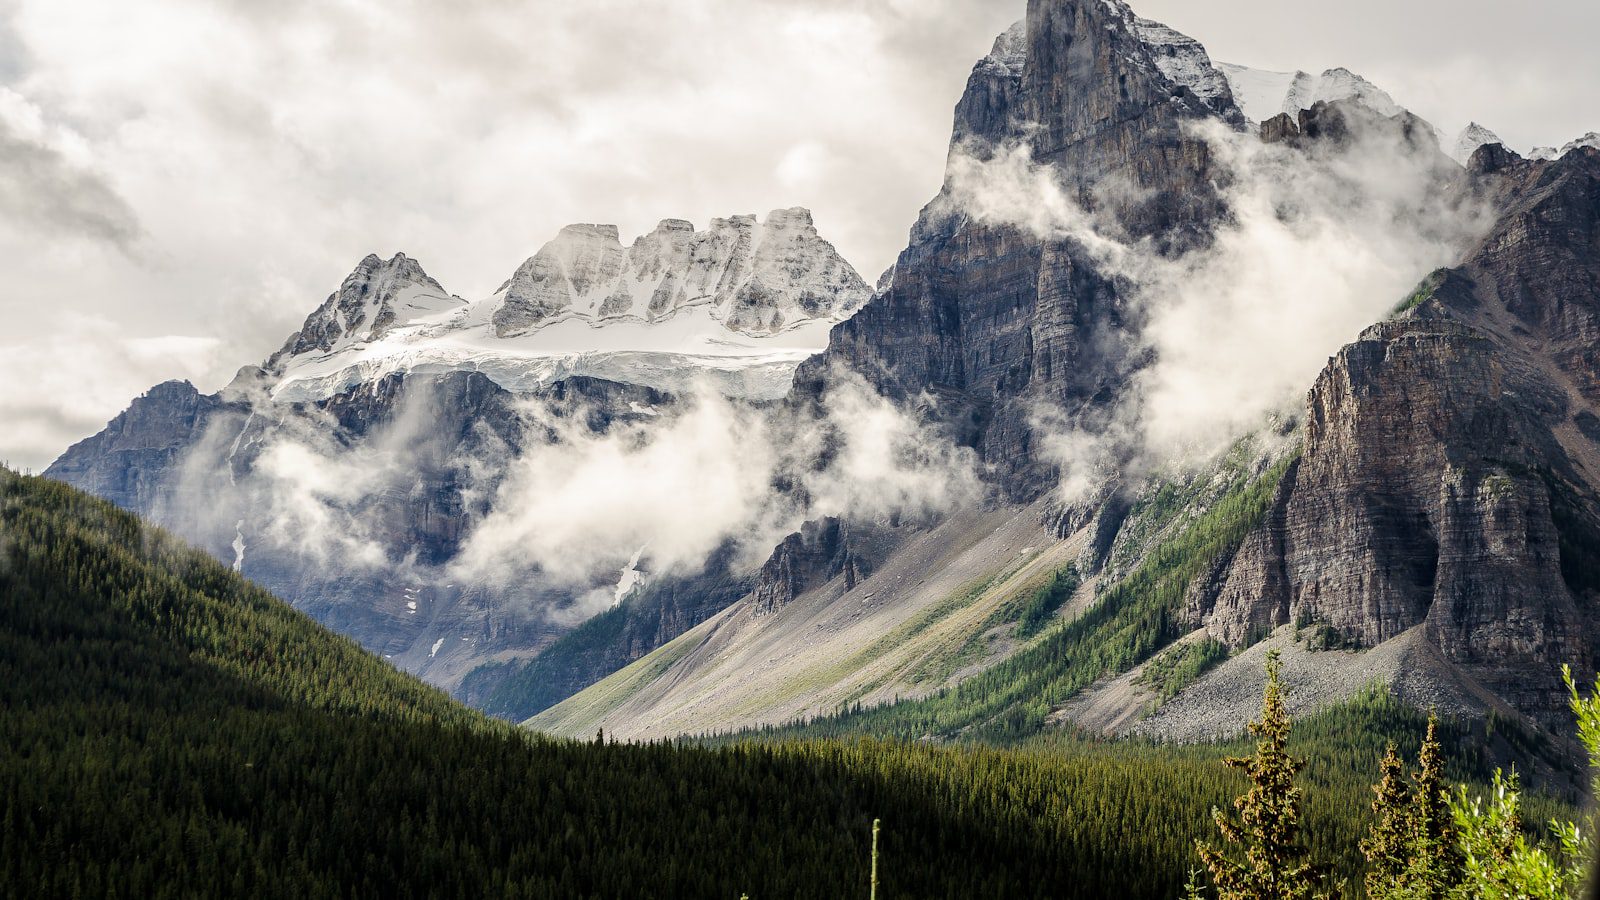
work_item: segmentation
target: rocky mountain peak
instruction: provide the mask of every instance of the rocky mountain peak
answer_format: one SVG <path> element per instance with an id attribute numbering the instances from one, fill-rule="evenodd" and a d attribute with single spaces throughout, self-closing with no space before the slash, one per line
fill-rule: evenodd
<path id="1" fill-rule="evenodd" d="M 974 72 L 989 75 L 1020 77 L 1027 58 L 1027 38 L 1026 19 L 1020 19 L 997 37 L 989 54 L 980 60 L 974 67 Z"/>
<path id="2" fill-rule="evenodd" d="M 773 209 L 763 221 L 750 214 L 713 219 L 703 232 L 684 220 L 668 219 L 624 248 L 615 225 L 570 225 L 521 266 L 496 294 L 491 322 L 500 337 L 529 333 L 555 321 L 578 318 L 595 325 L 613 321 L 659 322 L 692 307 L 704 307 L 728 329 L 753 334 L 776 334 L 800 322 L 846 316 L 864 303 L 871 289 L 817 232 L 808 208 Z"/>
<path id="3" fill-rule="evenodd" d="M 1535 148 L 1529 155 L 1529 159 L 1540 160 L 1552 160 L 1561 158 L 1571 151 L 1581 148 L 1600 148 L 1600 132 L 1591 132 L 1581 137 L 1569 142 L 1559 149 L 1551 147 L 1543 147 Z"/>
<path id="4" fill-rule="evenodd" d="M 1085 179 L 1099 180 L 1105 166 L 1092 160 L 1108 156 L 1099 139 L 1136 127 L 1145 139 L 1157 138 L 1166 121 L 1220 115 L 1228 119 L 1240 118 L 1225 80 L 1213 79 L 1214 69 L 1200 44 L 1164 26 L 1138 18 L 1124 3 L 1101 0 L 1033 0 L 1027 15 L 1027 61 L 1023 73 L 1023 120 L 1038 126 L 1035 142 L 1036 158 L 1059 158 L 1066 172 L 1082 172 Z M 1120 157 L 1139 142 L 1123 142 Z"/>
<path id="5" fill-rule="evenodd" d="M 319 352 L 333 352 L 339 345 L 379 339 L 396 326 L 462 306 L 465 302 L 450 295 L 424 271 L 419 263 L 400 252 L 386 260 L 373 253 L 363 258 L 335 291 L 306 320 L 301 329 L 276 358 Z"/>

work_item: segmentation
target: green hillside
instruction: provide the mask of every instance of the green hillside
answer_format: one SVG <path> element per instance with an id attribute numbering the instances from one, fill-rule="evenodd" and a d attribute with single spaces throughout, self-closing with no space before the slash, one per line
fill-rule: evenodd
<path id="1" fill-rule="evenodd" d="M 0 471 L 0 893 L 19 897 L 198 896 L 372 897 L 425 896 L 828 898 L 866 895 L 870 821 L 884 819 L 882 897 L 1174 897 L 1212 805 L 1226 802 L 1242 784 L 1218 764 L 1218 748 L 1167 749 L 1061 740 L 1014 750 L 830 741 L 638 746 L 543 740 L 472 712 L 313 623 L 211 559 L 124 513 L 57 483 Z M 1329 761 L 1315 777 L 1340 787 L 1308 805 L 1314 847 L 1345 846 L 1362 825 L 1370 741 L 1360 741 L 1353 756 Z M 1391 724 L 1381 711 L 1329 724 L 1333 732 Z"/>

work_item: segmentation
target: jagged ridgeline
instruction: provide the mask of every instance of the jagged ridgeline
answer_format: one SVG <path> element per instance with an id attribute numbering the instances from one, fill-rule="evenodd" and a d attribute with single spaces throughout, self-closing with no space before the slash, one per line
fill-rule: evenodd
<path id="1" fill-rule="evenodd" d="M 178 896 L 386 897 L 416 895 L 572 897 L 842 897 L 865 893 L 870 821 L 884 820 L 881 875 L 884 896 L 1031 897 L 1174 896 L 1211 806 L 1228 801 L 1241 783 L 1216 761 L 1229 747 L 1108 746 L 1062 738 L 1022 750 L 944 749 L 887 743 L 787 743 L 710 747 L 555 741 L 485 718 L 318 625 L 210 558 L 109 504 L 58 483 L 0 472 L 0 896 Z M 1307 825 L 1314 851 L 1354 874 L 1353 852 L 1382 736 L 1396 733 L 1413 752 L 1421 717 L 1375 695 L 1305 723 L 1297 733 L 1312 758 Z M 1487 760 L 1468 753 L 1453 760 L 1458 777 L 1482 772 Z"/>

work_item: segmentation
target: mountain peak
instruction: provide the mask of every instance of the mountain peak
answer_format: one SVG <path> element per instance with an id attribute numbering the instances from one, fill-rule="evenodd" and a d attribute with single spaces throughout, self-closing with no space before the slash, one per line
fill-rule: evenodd
<path id="1" fill-rule="evenodd" d="M 450 295 L 424 271 L 419 263 L 400 252 L 386 260 L 375 254 L 366 255 L 345 278 L 338 289 L 313 312 L 287 346 L 268 363 L 269 368 L 282 357 L 318 352 L 331 352 L 341 345 L 379 339 L 393 327 L 461 306 L 463 302 Z"/>
<path id="2" fill-rule="evenodd" d="M 1320 102 L 1352 100 L 1384 116 L 1395 116 L 1404 111 L 1388 93 L 1345 67 L 1329 68 L 1316 77 L 1304 71 L 1286 72 L 1269 71 L 1231 63 L 1219 63 L 1218 67 L 1230 84 L 1235 98 L 1249 121 L 1259 124 L 1286 112 L 1292 119 Z"/>
<path id="3" fill-rule="evenodd" d="M 1600 148 L 1600 132 L 1591 132 L 1581 137 L 1569 142 L 1558 150 L 1552 147 L 1543 147 L 1535 148 L 1529 155 L 1529 159 L 1540 160 L 1555 160 L 1574 150 L 1585 147 L 1592 148 Z"/>
<path id="4" fill-rule="evenodd" d="M 697 232 L 687 220 L 666 219 L 625 249 L 614 225 L 574 225 L 563 229 L 559 236 L 522 264 L 497 293 L 491 323 L 502 338 L 527 333 L 572 317 L 596 324 L 619 320 L 653 322 L 672 317 L 686 307 L 705 306 L 728 329 L 757 334 L 777 333 L 799 322 L 848 314 L 864 302 L 871 290 L 830 244 L 817 235 L 810 210 L 799 206 L 772 210 L 763 222 L 751 213 L 713 219 L 706 230 Z"/>
<path id="5" fill-rule="evenodd" d="M 1489 144 L 1504 144 L 1503 140 L 1492 131 L 1475 122 L 1470 122 L 1458 136 L 1451 153 L 1452 158 L 1464 165 L 1468 162 L 1479 147 Z"/>
<path id="6" fill-rule="evenodd" d="M 1020 19 L 999 35 L 996 39 L 989 54 L 981 59 L 974 67 L 975 73 L 992 74 L 1015 77 L 1020 76 L 1027 58 L 1027 19 Z"/>

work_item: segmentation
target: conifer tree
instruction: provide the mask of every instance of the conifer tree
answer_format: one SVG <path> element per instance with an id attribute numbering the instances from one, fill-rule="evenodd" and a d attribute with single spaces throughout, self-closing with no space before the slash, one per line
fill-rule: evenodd
<path id="1" fill-rule="evenodd" d="M 1442 750 L 1437 737 L 1437 717 L 1430 714 L 1426 736 L 1419 753 L 1419 767 L 1413 778 L 1411 820 L 1411 861 L 1405 874 L 1406 897 L 1418 900 L 1441 900 L 1448 895 L 1459 879 L 1461 861 L 1447 786 L 1444 779 Z"/>
<path id="2" fill-rule="evenodd" d="M 1261 719 L 1249 725 L 1257 740 L 1255 756 L 1225 759 L 1227 766 L 1244 770 L 1252 782 L 1249 790 L 1233 802 L 1239 819 L 1232 819 L 1219 809 L 1213 809 L 1213 818 L 1225 842 L 1243 848 L 1242 861 L 1206 841 L 1197 841 L 1197 851 L 1209 871 L 1219 900 L 1308 900 L 1321 897 L 1321 872 L 1307 860 L 1308 850 L 1298 842 L 1300 826 L 1299 790 L 1293 782 L 1304 761 L 1290 755 L 1287 745 L 1290 727 L 1281 675 L 1281 660 L 1276 650 L 1268 653 Z"/>
<path id="3" fill-rule="evenodd" d="M 1376 818 L 1360 847 L 1369 864 L 1365 879 L 1367 894 L 1373 900 L 1387 900 L 1400 896 L 1398 890 L 1411 858 L 1411 818 L 1409 806 L 1410 792 L 1404 778 L 1402 759 L 1398 756 L 1394 743 L 1390 741 L 1380 765 L 1381 780 L 1373 789 L 1376 796 L 1371 805 Z"/>

